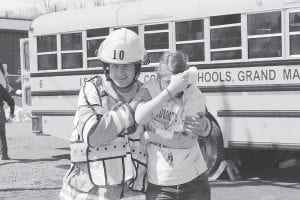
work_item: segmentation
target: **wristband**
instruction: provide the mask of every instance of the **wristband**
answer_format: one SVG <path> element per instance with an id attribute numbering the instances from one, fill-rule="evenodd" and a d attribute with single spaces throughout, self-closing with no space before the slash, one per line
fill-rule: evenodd
<path id="1" fill-rule="evenodd" d="M 169 88 L 164 89 L 167 91 L 168 96 L 172 99 L 173 98 L 169 90 L 167 89 Z"/>

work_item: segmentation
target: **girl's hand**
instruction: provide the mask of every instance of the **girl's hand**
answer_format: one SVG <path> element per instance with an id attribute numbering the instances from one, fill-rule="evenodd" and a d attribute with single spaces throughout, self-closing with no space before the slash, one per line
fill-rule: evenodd
<path id="1" fill-rule="evenodd" d="M 188 73 L 178 73 L 180 74 L 172 75 L 170 84 L 168 85 L 167 90 L 171 93 L 172 97 L 176 96 L 179 92 L 185 91 L 188 85 Z"/>

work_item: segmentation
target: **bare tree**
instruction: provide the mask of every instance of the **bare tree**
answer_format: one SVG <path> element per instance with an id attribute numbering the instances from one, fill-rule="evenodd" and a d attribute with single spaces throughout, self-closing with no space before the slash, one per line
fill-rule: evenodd
<path id="1" fill-rule="evenodd" d="M 32 2 L 25 5 L 27 6 L 16 9 L 1 9 L 0 7 L 0 17 L 12 17 L 28 19 L 33 19 L 43 14 L 48 13 L 66 10 L 69 9 L 79 9 L 83 8 L 88 7 L 102 6 L 108 4 L 113 4 L 132 1 L 136 1 L 134 0 L 32 0 L 30 1 Z"/>
<path id="2" fill-rule="evenodd" d="M 57 0 L 42 0 L 41 3 L 42 3 L 41 8 L 45 10 L 45 13 L 49 13 L 54 12 L 66 10 L 68 7 L 69 2 L 72 2 L 68 0 L 61 1 Z M 37 0 L 36 3 L 41 2 Z"/>
<path id="3" fill-rule="evenodd" d="M 45 8 L 47 13 L 50 13 L 52 10 L 50 4 L 50 0 L 43 0 L 43 2 L 44 8 Z"/>
<path id="4" fill-rule="evenodd" d="M 39 8 L 35 5 L 29 5 L 20 9 L 19 10 L 18 14 L 18 18 L 33 19 L 43 14 L 43 13 L 40 8 Z"/>
<path id="5" fill-rule="evenodd" d="M 104 0 L 93 0 L 94 4 L 94 6 L 103 6 L 104 4 Z"/>

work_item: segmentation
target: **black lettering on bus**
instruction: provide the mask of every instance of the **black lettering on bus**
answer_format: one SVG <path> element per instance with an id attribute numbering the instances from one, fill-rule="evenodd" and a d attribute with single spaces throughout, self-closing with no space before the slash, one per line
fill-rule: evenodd
<path id="1" fill-rule="evenodd" d="M 250 80 L 251 82 L 252 80 L 251 75 L 252 77 L 252 71 L 246 71 L 246 81 Z"/>
<path id="2" fill-rule="evenodd" d="M 210 82 L 212 78 L 210 73 L 208 72 L 206 72 L 204 76 L 206 82 Z"/>
<path id="3" fill-rule="evenodd" d="M 300 74 L 298 70 L 299 69 L 283 69 L 283 79 L 286 80 L 291 80 L 300 79 Z"/>
<path id="4" fill-rule="evenodd" d="M 85 78 L 80 78 L 79 83 L 80 86 L 84 86 L 83 85 L 88 79 L 88 77 L 83 77 Z"/>
<path id="5" fill-rule="evenodd" d="M 204 82 L 203 79 L 203 72 L 199 73 L 201 72 L 198 72 L 198 82 Z"/>
<path id="6" fill-rule="evenodd" d="M 244 71 L 239 71 L 238 73 L 238 77 L 239 81 L 244 81 L 245 80 L 245 76 Z"/>
<path id="7" fill-rule="evenodd" d="M 44 86 L 43 80 L 40 80 L 39 83 L 40 88 L 43 88 Z"/>
<path id="8" fill-rule="evenodd" d="M 249 70 L 245 71 L 241 71 L 238 73 L 238 77 L 239 81 L 258 81 L 271 80 L 275 80 L 276 78 L 276 71 L 272 69 L 268 70 L 267 69 L 265 70 L 257 70 L 251 71 Z M 284 71 L 284 76 L 287 76 L 285 72 Z"/>
<path id="9" fill-rule="evenodd" d="M 212 74 L 212 78 L 213 82 L 218 82 L 219 78 L 219 76 L 218 72 L 213 72 Z"/>
<path id="10" fill-rule="evenodd" d="M 275 80 L 276 78 L 276 71 L 271 69 L 270 71 L 269 69 L 269 80 Z"/>
<path id="11" fill-rule="evenodd" d="M 296 79 L 300 79 L 300 75 L 298 70 L 296 69 L 295 68 L 293 75 L 293 80 Z"/>
<path id="12" fill-rule="evenodd" d="M 262 80 L 268 80 L 268 71 L 266 70 L 264 71 L 263 69 L 261 72 L 261 76 Z"/>
<path id="13" fill-rule="evenodd" d="M 231 72 L 230 71 L 226 71 L 225 75 L 226 79 L 226 81 L 231 81 Z"/>
<path id="14" fill-rule="evenodd" d="M 216 72 L 209 73 L 211 72 L 199 73 L 198 74 L 198 82 L 212 82 L 210 81 L 217 82 L 223 82 L 230 81 L 232 80 L 231 73 L 230 71 L 226 71 L 224 75 L 224 73 L 215 71 Z"/>
<path id="15" fill-rule="evenodd" d="M 292 75 L 291 69 L 283 69 L 283 79 L 286 80 L 291 80 L 291 73 Z"/>
<path id="16" fill-rule="evenodd" d="M 260 79 L 259 73 L 256 69 L 254 72 L 253 79 L 251 80 L 255 81 L 255 80 L 259 81 Z"/>

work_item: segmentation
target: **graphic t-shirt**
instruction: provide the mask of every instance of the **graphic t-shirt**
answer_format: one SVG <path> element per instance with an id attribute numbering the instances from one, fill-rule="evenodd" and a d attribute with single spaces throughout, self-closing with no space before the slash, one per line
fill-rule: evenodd
<path id="1" fill-rule="evenodd" d="M 204 160 L 196 138 L 193 147 L 186 149 L 179 149 L 171 148 L 158 144 L 149 144 L 147 148 L 148 156 L 148 167 L 147 171 L 148 175 L 148 181 L 154 184 L 161 185 L 176 185 L 185 183 L 190 181 L 207 170 L 206 164 Z M 185 92 L 182 99 L 175 98 L 167 102 L 165 102 L 162 108 L 152 119 L 148 124 L 148 128 L 157 134 L 161 134 L 158 129 L 164 130 L 168 132 L 168 137 L 172 137 L 176 128 L 182 124 L 184 117 L 189 115 L 194 116 L 199 112 L 204 112 L 205 108 L 205 98 L 199 89 L 194 86 L 190 86 Z M 142 86 L 148 89 L 153 99 L 157 95 L 161 92 L 161 90 L 159 83 L 156 79 L 151 79 Z M 167 137 L 162 135 L 161 135 L 163 137 Z"/>

